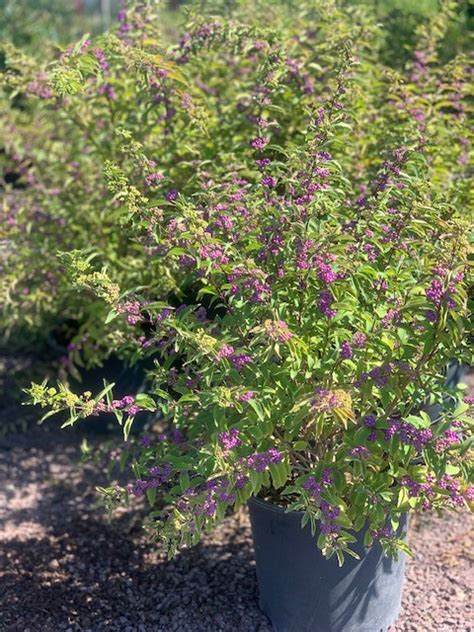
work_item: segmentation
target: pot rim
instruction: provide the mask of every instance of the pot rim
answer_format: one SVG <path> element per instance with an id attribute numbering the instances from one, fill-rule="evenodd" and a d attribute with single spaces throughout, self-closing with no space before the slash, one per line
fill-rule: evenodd
<path id="1" fill-rule="evenodd" d="M 288 511 L 284 508 L 277 505 L 269 501 L 264 500 L 254 496 L 251 496 L 247 502 L 248 504 L 252 503 L 258 505 L 281 515 L 285 515 L 301 516 L 305 515 L 303 511 L 296 511 L 292 510 Z"/>
<path id="2" fill-rule="evenodd" d="M 296 511 L 292 510 L 288 511 L 284 508 L 277 505 L 269 501 L 264 500 L 254 496 L 252 496 L 247 500 L 247 504 L 253 504 L 272 512 L 281 515 L 297 518 L 302 518 L 305 512 L 303 511 Z M 408 523 L 410 511 L 405 511 L 400 514 L 402 516 L 406 516 L 407 522 L 406 526 L 408 529 Z"/>

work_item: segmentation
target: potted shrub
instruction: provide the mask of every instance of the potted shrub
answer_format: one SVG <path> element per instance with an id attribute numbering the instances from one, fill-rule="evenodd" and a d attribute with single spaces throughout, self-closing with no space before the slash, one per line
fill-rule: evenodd
<path id="1" fill-rule="evenodd" d="M 379 630 L 394 622 L 400 603 L 408 512 L 417 509 L 463 508 L 474 500 L 468 456 L 471 443 L 469 409 L 472 402 L 452 380 L 445 384 L 445 370 L 452 357 L 472 363 L 468 347 L 469 311 L 468 222 L 464 219 L 469 168 L 464 159 L 466 121 L 453 106 L 452 82 L 443 100 L 439 77 L 465 77 L 467 60 L 458 58 L 424 85 L 417 79 L 406 87 L 398 76 L 378 67 L 376 51 L 363 37 L 379 37 L 371 22 L 362 20 L 354 52 L 346 38 L 352 24 L 332 5 L 318 13 L 324 39 L 305 31 L 299 40 L 286 25 L 276 35 L 246 24 L 198 21 L 169 54 L 202 110 L 193 110 L 185 98 L 183 118 L 169 134 L 189 133 L 189 143 L 156 167 L 163 171 L 167 189 L 140 189 L 140 179 L 154 157 L 152 141 L 120 128 L 120 145 L 104 164 L 108 186 L 119 198 L 126 243 L 153 245 L 153 275 L 172 270 L 188 289 L 157 301 L 156 279 L 149 279 L 149 249 L 136 254 L 145 275 L 102 277 L 79 252 L 63 256 L 72 284 L 96 293 L 111 309 L 103 324 L 117 331 L 114 350 L 151 363 L 147 391 L 114 397 L 111 383 L 99 393 L 74 394 L 67 385 L 34 384 L 29 391 L 32 401 L 54 412 L 69 410 L 68 423 L 113 412 L 127 439 L 136 415 L 159 410 L 170 427 L 163 433 L 126 444 L 119 460 L 131 462 L 133 477 L 127 487 L 102 489 L 109 507 L 133 497 L 146 497 L 152 507 L 148 528 L 172 556 L 218 524 L 228 512 L 249 504 L 255 544 L 262 607 L 278 630 Z M 69 93 L 75 69 L 87 74 L 92 59 L 78 49 L 53 71 L 53 84 L 68 95 L 66 106 L 82 111 L 82 99 Z M 150 69 L 148 54 L 158 54 L 154 42 L 137 35 L 138 44 L 112 38 L 104 48 L 112 58 Z M 140 13 L 131 21 L 122 14 L 120 30 L 127 35 L 142 18 Z M 312 10 L 305 7 L 293 26 L 296 32 Z M 436 426 L 423 409 L 437 405 Z M 165 69 L 170 59 L 152 58 Z M 422 124 L 419 108 L 428 116 L 428 124 Z M 153 27 L 142 19 L 144 32 Z"/>
<path id="2" fill-rule="evenodd" d="M 109 507 L 133 497 L 146 497 L 152 506 L 148 528 L 171 555 L 196 542 L 230 512 L 249 504 L 255 543 L 261 605 L 278 630 L 377 630 L 387 628 L 396 618 L 400 604 L 404 557 L 410 550 L 405 537 L 408 511 L 467 508 L 474 496 L 470 460 L 472 399 L 462 399 L 462 388 L 445 383 L 445 369 L 453 356 L 472 363 L 467 341 L 470 283 L 468 225 L 458 212 L 459 198 L 430 160 L 443 146 L 402 104 L 406 92 L 396 79 L 381 75 L 371 87 L 371 74 L 345 46 L 322 91 L 307 100 L 296 133 L 290 134 L 291 121 L 283 110 L 284 131 L 264 123 L 278 111 L 273 101 L 287 95 L 286 75 L 277 73 L 289 62 L 284 56 L 260 81 L 257 92 L 266 96 L 254 103 L 254 129 L 230 120 L 235 145 L 222 161 L 218 114 L 212 119 L 214 164 L 209 166 L 206 152 L 192 163 L 197 177 L 165 200 L 158 199 L 159 220 L 151 223 L 147 204 L 130 213 L 130 238 L 139 241 L 145 232 L 152 238 L 163 266 L 182 270 L 190 291 L 186 304 L 156 300 L 152 285 L 127 286 L 112 302 L 108 322 L 132 316 L 126 343 L 136 358 L 153 359 L 147 391 L 114 399 L 112 384 L 97 393 L 75 394 L 65 385 L 32 384 L 30 400 L 54 412 L 69 410 L 69 425 L 81 418 L 114 412 L 127 438 L 135 417 L 145 410 L 160 410 L 170 427 L 162 436 L 147 436 L 124 449 L 121 461 L 131 460 L 133 478 L 127 487 L 102 489 Z M 211 48 L 221 28 L 215 24 L 182 43 L 183 66 L 196 50 Z M 225 35 L 242 47 L 255 32 L 229 28 Z M 423 410 L 427 401 L 440 407 L 436 426 Z M 127 190 L 127 174 L 108 171 Z M 134 304 L 123 310 L 123 301 L 133 290 Z M 71 262 L 71 275 L 81 273 L 81 262 Z M 375 104 L 381 104 L 381 118 L 374 120 Z"/>

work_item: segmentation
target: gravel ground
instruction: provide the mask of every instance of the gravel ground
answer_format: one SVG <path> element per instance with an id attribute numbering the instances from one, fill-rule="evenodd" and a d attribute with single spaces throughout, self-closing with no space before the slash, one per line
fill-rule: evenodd
<path id="1" fill-rule="evenodd" d="M 77 466 L 79 436 L 73 433 L 38 430 L 25 434 L 11 435 L 0 440 L 0 630 L 28 632 L 81 631 L 162 632 L 270 632 L 271 626 L 258 609 L 255 570 L 248 519 L 244 513 L 229 518 L 220 529 L 200 545 L 169 562 L 150 548 L 134 514 L 124 511 L 114 522 L 108 522 L 96 505 L 94 485 L 104 483 L 92 465 Z M 457 516 L 418 518 L 412 521 L 410 539 L 417 558 L 408 564 L 402 615 L 392 632 L 474 631 L 471 602 L 473 583 L 469 573 L 473 557 L 474 519 L 466 513 Z"/>

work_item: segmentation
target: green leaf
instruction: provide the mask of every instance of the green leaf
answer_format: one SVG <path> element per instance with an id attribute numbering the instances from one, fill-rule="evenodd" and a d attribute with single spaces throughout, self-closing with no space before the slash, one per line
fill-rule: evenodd
<path id="1" fill-rule="evenodd" d="M 276 489 L 283 487 L 288 479 L 289 475 L 289 468 L 286 462 L 282 462 L 277 464 L 270 464 L 269 469 L 272 479 L 273 487 Z"/>
<path id="2" fill-rule="evenodd" d="M 251 408 L 256 412 L 257 416 L 261 421 L 265 421 L 265 417 L 261 406 L 258 402 L 252 399 L 248 401 L 248 403 Z"/>
<path id="3" fill-rule="evenodd" d="M 367 547 L 371 547 L 373 544 L 373 538 L 369 530 L 367 530 L 364 536 L 364 546 Z"/>
<path id="4" fill-rule="evenodd" d="M 263 477 L 262 477 L 261 473 L 257 472 L 254 470 L 252 470 L 249 475 L 251 485 L 253 494 L 257 495 L 260 490 L 262 486 Z"/>
<path id="5" fill-rule="evenodd" d="M 105 320 L 105 324 L 108 324 L 118 316 L 118 312 L 116 310 L 112 309 L 113 310 L 110 310 Z"/>
<path id="6" fill-rule="evenodd" d="M 294 450 L 298 451 L 301 450 L 305 450 L 308 446 L 308 442 L 306 441 L 296 441 L 293 445 Z"/>
<path id="7" fill-rule="evenodd" d="M 156 410 L 156 405 L 153 399 L 148 395 L 144 393 L 139 393 L 138 395 L 137 393 L 135 400 L 138 406 L 147 410 L 153 411 Z"/>
<path id="8" fill-rule="evenodd" d="M 146 492 L 147 498 L 150 505 L 151 506 L 153 506 L 155 502 L 157 493 L 157 489 L 154 487 L 150 488 L 148 488 Z"/>
<path id="9" fill-rule="evenodd" d="M 123 427 L 123 432 L 124 440 L 127 441 L 134 421 L 134 417 L 129 415 L 127 418 L 125 423 Z"/>

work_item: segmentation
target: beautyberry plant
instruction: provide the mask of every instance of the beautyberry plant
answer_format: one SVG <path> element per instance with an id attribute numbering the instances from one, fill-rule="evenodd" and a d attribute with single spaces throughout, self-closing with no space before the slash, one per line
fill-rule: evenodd
<path id="1" fill-rule="evenodd" d="M 113 410 L 127 437 L 134 418 L 144 410 L 159 411 L 168 429 L 159 436 L 148 436 L 123 451 L 135 474 L 128 487 L 103 490 L 110 506 L 130 496 L 146 496 L 153 507 L 148 525 L 173 556 L 180 546 L 193 544 L 227 514 L 255 495 L 302 513 L 302 524 L 310 523 L 325 556 L 352 554 L 353 532 L 364 529 L 366 546 L 378 541 L 391 555 L 408 547 L 396 534 L 401 516 L 411 508 L 461 508 L 473 502 L 471 459 L 472 400 L 445 384 L 445 369 L 453 358 L 472 363 L 468 340 L 471 327 L 469 297 L 472 286 L 466 188 L 469 173 L 461 142 L 449 152 L 446 167 L 439 163 L 447 136 L 468 136 L 466 113 L 440 105 L 424 119 L 411 106 L 437 102 L 435 90 L 423 101 L 421 82 L 405 85 L 401 77 L 373 65 L 373 51 L 364 39 L 349 41 L 349 24 L 334 3 L 320 3 L 322 32 L 308 35 L 333 60 L 321 69 L 303 44 L 296 52 L 291 31 L 262 30 L 249 23 L 219 18 L 204 24 L 199 19 L 169 54 L 187 85 L 186 93 L 165 92 L 178 131 L 189 125 L 188 144 L 177 150 L 177 162 L 161 162 L 145 137 L 135 141 L 134 130 L 118 130 L 124 162 L 110 159 L 104 165 L 106 181 L 122 207 L 130 242 L 142 245 L 143 267 L 159 262 L 187 291 L 157 300 L 155 281 L 144 272 L 141 285 L 110 286 L 73 260 L 70 271 L 111 307 L 107 321 L 127 326 L 126 345 L 135 358 L 153 361 L 147 392 L 113 400 L 111 384 L 99 394 L 74 395 L 66 386 L 32 385 L 31 399 L 54 412 L 69 408 L 69 424 Z M 152 77 L 179 72 L 162 59 L 127 38 L 138 18 L 122 14 L 120 31 L 125 37 L 111 40 L 111 48 L 133 63 L 144 64 Z M 77 59 L 53 70 L 56 89 L 73 94 Z M 465 72 L 466 58 L 452 62 L 453 72 Z M 449 71 L 438 68 L 432 85 L 449 77 Z M 303 25 L 312 9 L 305 7 L 300 16 Z M 232 80 L 241 76 L 240 94 Z M 207 84 L 196 77 L 207 71 Z"/>

